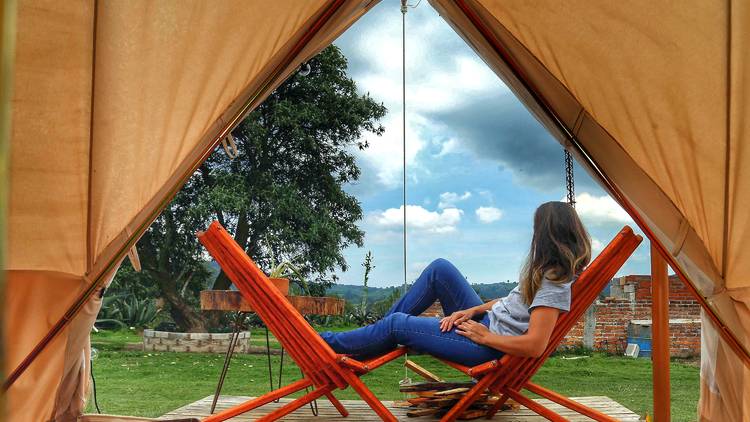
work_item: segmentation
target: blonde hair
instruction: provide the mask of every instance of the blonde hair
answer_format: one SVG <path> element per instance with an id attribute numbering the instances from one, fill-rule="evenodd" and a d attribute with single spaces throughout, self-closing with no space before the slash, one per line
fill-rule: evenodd
<path id="1" fill-rule="evenodd" d="M 535 213 L 533 235 L 529 254 L 521 271 L 520 284 L 520 292 L 524 301 L 527 305 L 531 304 L 544 279 L 557 283 L 564 283 L 568 282 L 589 264 L 591 257 L 591 243 L 589 235 L 572 206 L 563 202 L 547 202 L 538 207 Z"/>

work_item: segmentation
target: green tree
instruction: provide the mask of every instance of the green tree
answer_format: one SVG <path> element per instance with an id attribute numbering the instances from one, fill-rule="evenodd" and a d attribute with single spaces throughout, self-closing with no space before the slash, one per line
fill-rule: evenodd
<path id="1" fill-rule="evenodd" d="M 145 275 L 155 281 L 175 323 L 184 330 L 197 331 L 206 329 L 206 318 L 197 309 L 197 291 L 206 287 L 209 279 L 203 250 L 195 238 L 195 232 L 204 229 L 212 219 L 216 219 L 234 234 L 234 238 L 263 269 L 269 269 L 272 258 L 291 261 L 307 279 L 313 295 L 322 295 L 333 281 L 329 274 L 336 268 L 348 268 L 341 251 L 352 243 L 361 246 L 364 234 L 355 223 L 363 217 L 358 200 L 343 189 L 346 184 L 358 180 L 360 173 L 353 151 L 369 146 L 363 137 L 366 133 L 379 137 L 384 129 L 379 122 L 386 112 L 386 108 L 367 95 L 360 95 L 353 80 L 346 74 L 347 60 L 336 46 L 330 46 L 310 61 L 311 71 L 307 76 L 293 75 L 278 88 L 232 132 L 240 154 L 233 160 L 220 150 L 211 155 L 142 238 L 138 246 Z M 231 281 L 221 272 L 211 288 L 227 289 Z"/>

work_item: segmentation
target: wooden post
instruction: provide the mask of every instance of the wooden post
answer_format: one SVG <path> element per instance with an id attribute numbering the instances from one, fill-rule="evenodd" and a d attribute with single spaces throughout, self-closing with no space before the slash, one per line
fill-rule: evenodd
<path id="1" fill-rule="evenodd" d="M 652 355 L 653 387 L 653 398 L 654 418 L 655 422 L 670 422 L 670 368 L 669 331 L 669 284 L 667 263 L 655 246 L 651 245 L 652 323 Z"/>

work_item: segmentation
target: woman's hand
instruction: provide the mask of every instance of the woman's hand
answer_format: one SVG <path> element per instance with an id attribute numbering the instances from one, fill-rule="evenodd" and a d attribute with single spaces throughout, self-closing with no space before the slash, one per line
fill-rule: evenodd
<path id="1" fill-rule="evenodd" d="M 478 344 L 485 344 L 485 342 L 490 333 L 489 329 L 483 324 L 470 319 L 465 321 L 458 325 L 456 332 L 457 333 L 468 338 Z"/>
<path id="2" fill-rule="evenodd" d="M 453 313 L 449 316 L 443 318 L 440 323 L 440 328 L 443 333 L 450 330 L 454 327 L 474 317 L 477 311 L 473 308 L 469 308 L 469 309 L 457 311 Z"/>

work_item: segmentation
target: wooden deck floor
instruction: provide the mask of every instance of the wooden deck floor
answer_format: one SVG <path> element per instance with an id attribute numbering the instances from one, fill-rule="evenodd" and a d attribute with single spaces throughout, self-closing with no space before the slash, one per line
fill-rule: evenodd
<path id="1" fill-rule="evenodd" d="M 319 417 L 314 417 L 308 405 L 283 418 L 289 421 L 305 421 L 314 420 L 318 422 L 375 421 L 380 420 L 363 401 L 353 400 L 341 400 L 351 414 L 344 420 L 327 400 L 319 400 Z M 596 397 L 582 397 L 573 399 L 622 421 L 639 421 L 639 416 L 610 398 L 603 396 Z M 195 417 L 201 418 L 208 416 L 212 397 L 207 397 L 168 413 L 162 418 Z M 525 408 L 515 411 L 506 411 L 497 414 L 492 420 L 499 422 L 521 422 L 542 421 L 546 420 Z M 290 399 L 282 399 L 280 403 L 272 403 L 232 419 L 230 421 L 239 422 L 251 421 L 290 401 Z M 542 399 L 538 401 L 571 421 L 588 421 L 591 420 L 547 400 Z M 436 420 L 431 417 L 406 418 L 406 409 L 394 406 L 392 401 L 382 402 L 401 420 L 415 422 Z M 249 397 L 229 396 L 222 396 L 217 406 L 217 412 L 250 399 Z"/>

